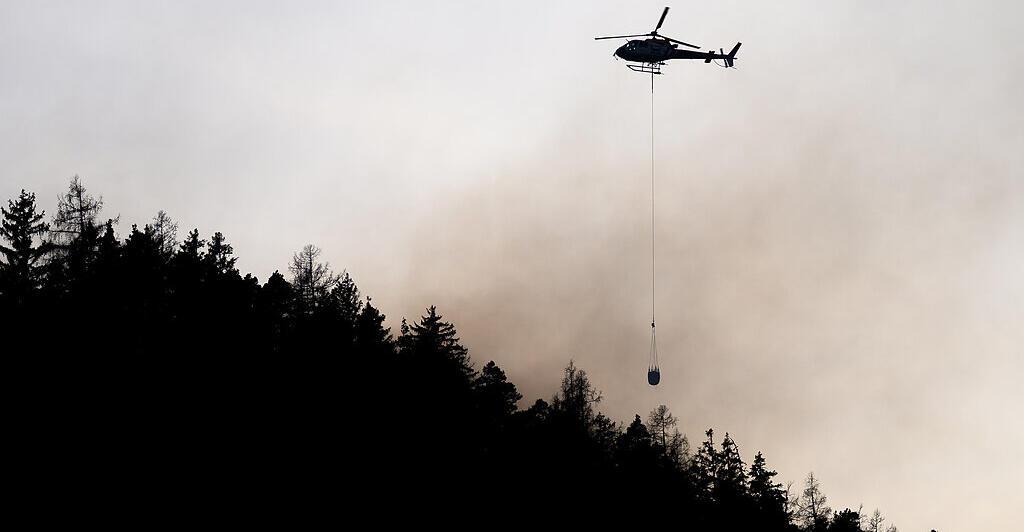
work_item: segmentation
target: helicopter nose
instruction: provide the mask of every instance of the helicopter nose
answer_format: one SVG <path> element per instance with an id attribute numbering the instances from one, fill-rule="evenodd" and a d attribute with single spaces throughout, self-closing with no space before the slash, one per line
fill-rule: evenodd
<path id="1" fill-rule="evenodd" d="M 622 45 L 624 46 L 621 46 L 617 49 L 616 50 L 613 55 L 621 57 L 626 48 L 626 45 Z"/>

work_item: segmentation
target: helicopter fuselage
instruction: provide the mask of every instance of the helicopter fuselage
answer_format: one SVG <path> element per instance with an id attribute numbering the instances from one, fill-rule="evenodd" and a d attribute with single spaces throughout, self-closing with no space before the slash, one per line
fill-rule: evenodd
<path id="1" fill-rule="evenodd" d="M 699 59 L 703 60 L 714 59 L 726 59 L 726 55 L 709 51 L 703 52 L 692 50 L 679 50 L 675 44 L 668 41 L 653 38 L 642 40 L 631 40 L 616 50 L 615 55 L 627 61 L 642 63 L 659 63 L 672 59 Z"/>

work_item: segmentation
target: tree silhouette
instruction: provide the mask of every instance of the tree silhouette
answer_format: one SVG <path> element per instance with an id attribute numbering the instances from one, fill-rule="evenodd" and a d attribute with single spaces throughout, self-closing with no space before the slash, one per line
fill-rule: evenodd
<path id="1" fill-rule="evenodd" d="M 718 475 L 719 455 L 714 446 L 714 431 L 710 427 L 705 433 L 706 437 L 691 462 L 691 475 L 695 483 L 696 495 L 699 501 L 705 504 L 715 503 L 716 481 Z"/>
<path id="2" fill-rule="evenodd" d="M 215 232 L 207 244 L 207 250 L 204 258 L 214 276 L 222 276 L 238 274 L 234 267 L 237 258 L 233 256 L 233 247 L 227 243 L 224 235 L 220 232 Z M 162 248 L 163 244 L 159 242 L 156 243 Z M 153 241 L 158 241 L 155 237 Z"/>
<path id="3" fill-rule="evenodd" d="M 483 414 L 486 418 L 500 420 L 509 418 L 517 409 L 517 402 L 523 397 L 518 392 L 514 384 L 508 382 L 506 374 L 491 360 L 481 370 L 474 383 L 477 396 L 477 402 L 480 406 Z"/>
<path id="4" fill-rule="evenodd" d="M 897 532 L 897 528 L 894 526 L 884 527 L 885 518 L 878 509 L 875 509 L 864 525 L 864 532 Z M 936 532 L 933 529 L 932 532 Z"/>
<path id="5" fill-rule="evenodd" d="M 643 423 L 639 415 L 635 415 L 634 420 L 619 438 L 615 457 L 618 468 L 625 474 L 626 478 L 634 481 L 639 478 L 654 478 L 661 465 L 659 459 L 662 455 L 647 427 Z"/>
<path id="6" fill-rule="evenodd" d="M 97 222 L 103 207 L 102 199 L 97 199 L 87 192 L 79 177 L 75 175 L 69 184 L 68 191 L 58 198 L 57 210 L 50 224 L 49 240 L 52 244 L 53 260 L 49 261 L 48 283 L 52 289 L 84 304 L 83 298 L 72 293 L 89 283 L 89 272 L 95 258 L 101 227 Z M 75 309 L 75 314 L 81 319 L 84 308 Z M 117 222 L 114 218 L 112 224 Z"/>
<path id="7" fill-rule="evenodd" d="M 390 328 L 384 326 L 385 316 L 371 303 L 372 299 L 367 296 L 366 301 L 355 320 L 353 354 L 371 364 L 391 363 L 390 357 L 394 354 L 395 344 Z M 352 282 L 353 289 L 347 293 L 358 294 Z M 345 279 L 350 279 L 346 272 Z"/>
<path id="8" fill-rule="evenodd" d="M 672 432 L 677 426 L 677 420 L 669 411 L 667 405 L 660 405 L 648 414 L 648 426 L 651 433 L 662 448 L 668 449 Z"/>
<path id="9" fill-rule="evenodd" d="M 863 532 L 861 522 L 861 516 L 859 511 L 854 511 L 848 508 L 836 513 L 835 513 L 827 529 L 830 532 Z"/>
<path id="10" fill-rule="evenodd" d="M 737 445 L 727 432 L 721 444 L 721 450 L 718 454 L 716 461 L 715 476 L 715 486 L 716 498 L 722 501 L 729 501 L 734 502 L 743 497 L 747 491 L 747 478 L 744 464 Z"/>
<path id="11" fill-rule="evenodd" d="M 8 200 L 8 208 L 1 208 L 3 219 L 0 223 L 0 238 L 7 241 L 10 247 L 0 244 L 0 253 L 3 259 L 0 263 L 0 297 L 8 298 L 15 307 L 21 307 L 30 293 L 38 288 L 42 281 L 42 267 L 39 263 L 49 250 L 50 246 L 41 240 L 50 228 L 43 220 L 45 212 L 36 212 L 35 194 L 27 193 L 23 188 L 17 201 Z"/>
<path id="12" fill-rule="evenodd" d="M 309 314 L 313 313 L 317 307 L 324 305 L 327 297 L 340 279 L 330 271 L 329 264 L 319 262 L 318 257 L 322 254 L 321 249 L 309 243 L 294 255 L 289 270 L 292 275 L 292 283 L 302 312 Z"/>
<path id="13" fill-rule="evenodd" d="M 396 338 L 384 315 L 347 272 L 335 275 L 313 244 L 292 255 L 288 277 L 276 271 L 264 282 L 240 272 L 233 247 L 220 231 L 203 240 L 194 228 L 178 243 L 177 225 L 165 212 L 119 236 L 114 218 L 100 224 L 101 201 L 90 195 L 76 176 L 59 200 L 52 224 L 46 224 L 32 194 L 24 191 L 4 209 L 0 237 L 0 315 L 17 403 L 12 441 L 20 457 L 43 456 L 30 461 L 40 478 L 53 478 L 85 462 L 103 464 L 102 475 L 169 480 L 162 486 L 228 486 L 242 493 L 249 486 L 286 486 L 312 498 L 333 492 L 321 486 L 345 483 L 373 499 L 431 501 L 454 511 L 485 495 L 492 511 L 535 509 L 546 500 L 565 511 L 605 516 L 604 499 L 643 509 L 644 525 L 668 523 L 695 530 L 882 532 L 883 519 L 877 510 L 865 523 L 858 509 L 833 513 L 816 477 L 808 475 L 803 491 L 793 501 L 759 452 L 747 468 L 738 445 L 727 432 L 719 445 L 711 428 L 693 456 L 679 422 L 664 404 L 622 426 L 599 410 L 603 396 L 584 370 L 570 359 L 550 400 L 537 399 L 521 410 L 522 393 L 493 359 L 477 369 L 454 325 L 430 305 L 419 319 L 402 321 Z"/>
<path id="14" fill-rule="evenodd" d="M 774 481 L 777 472 L 769 469 L 761 452 L 757 452 L 749 470 L 749 491 L 755 507 L 764 520 L 776 527 L 780 527 L 787 523 L 790 518 L 786 506 L 786 494 L 781 484 Z"/>
<path id="15" fill-rule="evenodd" d="M 577 367 L 573 361 L 570 362 L 564 371 L 559 394 L 552 400 L 552 407 L 585 431 L 590 431 L 594 422 L 596 405 L 602 400 L 601 393 L 592 386 L 585 371 Z"/>
<path id="16" fill-rule="evenodd" d="M 171 219 L 164 210 L 160 210 L 154 218 L 151 225 L 155 239 L 158 245 L 161 255 L 166 261 L 173 257 L 178 245 L 177 236 L 178 224 Z"/>
<path id="17" fill-rule="evenodd" d="M 796 517 L 801 523 L 805 530 L 818 532 L 827 528 L 832 509 L 827 506 L 827 498 L 821 490 L 820 483 L 811 471 L 806 477 L 803 490 L 798 500 Z"/>
<path id="18" fill-rule="evenodd" d="M 403 334 L 400 344 L 404 356 L 416 362 L 415 366 L 435 373 L 451 382 L 454 387 L 468 389 L 475 373 L 471 365 L 467 348 L 462 345 L 453 324 L 443 320 L 442 316 L 437 313 L 436 307 L 431 306 L 418 322 L 409 327 Z"/>
<path id="19" fill-rule="evenodd" d="M 98 216 L 103 206 L 102 198 L 96 199 L 87 192 L 78 175 L 74 175 L 69 184 L 68 191 L 59 198 L 57 211 L 52 221 L 52 233 L 56 242 L 65 248 L 76 241 L 88 241 L 91 233 L 96 233 Z"/>

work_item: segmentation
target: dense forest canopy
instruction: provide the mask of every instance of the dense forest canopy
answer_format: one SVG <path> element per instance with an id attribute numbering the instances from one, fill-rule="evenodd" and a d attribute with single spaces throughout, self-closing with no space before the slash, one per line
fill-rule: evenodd
<path id="1" fill-rule="evenodd" d="M 93 468 L 125 477 L 139 464 L 149 464 L 143 483 L 197 476 L 246 479 L 338 474 L 348 482 L 375 477 L 382 489 L 401 491 L 437 481 L 487 493 L 528 493 L 539 489 L 573 499 L 602 490 L 657 502 L 663 519 L 698 529 L 834 531 L 895 531 L 878 511 L 834 510 L 813 472 L 798 486 L 782 485 L 759 451 L 747 463 L 736 441 L 709 428 L 696 443 L 681 432 L 678 420 L 664 404 L 623 424 L 608 418 L 597 409 L 603 398 L 583 370 L 570 360 L 555 394 L 520 409 L 521 394 L 495 362 L 475 363 L 453 325 L 433 306 L 395 332 L 385 326 L 385 315 L 359 290 L 349 273 L 332 271 L 315 245 L 297 250 L 287 268 L 262 282 L 236 268 L 235 250 L 220 231 L 205 237 L 196 229 L 185 231 L 162 210 L 149 222 L 118 234 L 118 218 L 104 218 L 104 204 L 75 177 L 49 217 L 29 191 L 7 201 L 0 230 L 0 318 L 8 357 L 34 401 L 20 410 L 22 449 L 47 454 L 66 471 Z"/>

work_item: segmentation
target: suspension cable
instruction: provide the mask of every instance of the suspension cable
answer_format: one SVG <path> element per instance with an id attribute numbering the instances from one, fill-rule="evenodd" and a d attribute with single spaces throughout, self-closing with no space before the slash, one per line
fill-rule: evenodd
<path id="1" fill-rule="evenodd" d="M 652 256 L 651 265 L 652 273 L 651 277 L 652 291 L 652 317 L 651 324 L 653 329 L 655 325 L 655 313 L 656 275 L 655 262 L 656 258 L 655 251 L 655 110 L 654 81 L 654 75 L 652 72 L 651 77 L 651 242 Z"/>
<path id="2" fill-rule="evenodd" d="M 660 380 L 660 372 L 657 353 L 655 321 L 656 299 L 656 256 L 655 249 L 656 240 L 655 221 L 656 223 L 655 209 L 656 205 L 655 200 L 655 107 L 654 80 L 654 75 L 652 71 L 651 76 L 651 288 L 652 292 L 651 305 L 651 342 L 649 359 L 648 378 L 649 385 L 657 385 Z"/>

